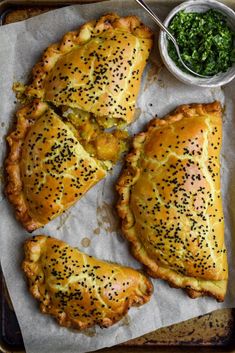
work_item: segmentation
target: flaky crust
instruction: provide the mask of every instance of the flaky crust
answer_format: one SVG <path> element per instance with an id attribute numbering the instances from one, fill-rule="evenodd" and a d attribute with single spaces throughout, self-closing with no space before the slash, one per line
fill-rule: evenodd
<path id="1" fill-rule="evenodd" d="M 28 231 L 32 231 L 46 224 L 76 202 L 91 187 L 105 176 L 106 173 L 97 160 L 91 157 L 83 148 L 70 130 L 46 103 L 35 100 L 19 110 L 17 113 L 17 124 L 14 130 L 7 138 L 10 149 L 6 161 L 7 183 L 5 188 L 5 192 L 9 200 L 15 208 L 17 218 Z"/>
<path id="2" fill-rule="evenodd" d="M 93 113 L 102 126 L 107 127 L 123 122 L 130 123 L 133 118 L 136 98 L 139 90 L 141 77 L 143 71 L 152 46 L 152 33 L 150 29 L 142 24 L 137 16 L 120 17 L 115 14 L 108 14 L 95 21 L 86 23 L 77 31 L 67 33 L 60 42 L 52 45 L 47 48 L 40 62 L 32 70 L 32 83 L 26 87 L 25 95 L 35 97 L 50 102 L 57 106 L 63 105 L 69 107 L 78 108 Z"/>
<path id="3" fill-rule="evenodd" d="M 134 138 L 134 149 L 126 158 L 126 166 L 117 184 L 117 190 L 120 196 L 117 208 L 122 221 L 122 232 L 131 243 L 132 252 L 137 259 L 146 265 L 148 272 L 151 276 L 167 280 L 172 286 L 185 288 L 190 296 L 210 295 L 215 297 L 218 301 L 223 301 L 226 291 L 228 274 L 226 251 L 224 241 L 224 225 L 220 185 L 220 163 L 219 159 L 221 146 L 222 132 L 221 105 L 217 102 L 209 104 L 199 104 L 183 105 L 164 119 L 152 119 L 147 131 L 139 134 Z"/>
<path id="4" fill-rule="evenodd" d="M 40 304 L 40 308 L 43 313 L 49 314 L 55 317 L 60 325 L 77 329 L 84 329 L 92 326 L 96 324 L 102 327 L 109 327 L 121 319 L 127 312 L 131 306 L 139 306 L 149 301 L 153 288 L 151 282 L 141 273 L 135 270 L 112 263 L 102 261 L 87 255 L 59 240 L 42 235 L 34 237 L 26 241 L 25 246 L 25 258 L 22 267 L 27 277 L 30 291 L 35 298 L 39 300 Z"/>

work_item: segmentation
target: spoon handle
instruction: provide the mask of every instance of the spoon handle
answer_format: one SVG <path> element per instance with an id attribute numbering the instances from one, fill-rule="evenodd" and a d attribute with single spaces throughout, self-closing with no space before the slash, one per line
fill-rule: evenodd
<path id="1" fill-rule="evenodd" d="M 144 0 L 136 0 L 137 3 L 144 8 L 144 9 L 152 18 L 157 25 L 167 34 L 168 38 L 172 41 L 174 45 L 179 59 L 181 63 L 185 68 L 187 70 L 195 75 L 199 77 L 206 78 L 210 78 L 210 76 L 205 76 L 198 73 L 194 71 L 189 67 L 185 64 L 180 54 L 180 52 L 179 47 L 175 38 L 165 26 L 160 19 L 151 9 L 145 2 Z"/>
<path id="2" fill-rule="evenodd" d="M 177 44 L 174 37 L 173 36 L 169 31 L 164 25 L 160 19 L 151 9 L 143 0 L 136 0 L 137 3 L 143 7 L 158 25 L 162 30 L 166 32 L 168 36 L 172 41 L 173 43 L 177 45 Z"/>

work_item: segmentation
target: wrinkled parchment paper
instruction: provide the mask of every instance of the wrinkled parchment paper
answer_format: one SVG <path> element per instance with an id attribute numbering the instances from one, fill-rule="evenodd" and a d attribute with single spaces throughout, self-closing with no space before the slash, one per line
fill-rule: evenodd
<path id="1" fill-rule="evenodd" d="M 27 353 L 84 352 L 114 345 L 154 330 L 158 328 L 207 313 L 219 308 L 235 306 L 235 255 L 235 242 L 232 238 L 235 225 L 235 189 L 234 185 L 235 167 L 235 124 L 234 103 L 235 81 L 223 88 L 210 89 L 187 86 L 177 81 L 162 65 L 157 52 L 157 37 L 158 30 L 153 23 L 133 1 L 124 1 L 120 0 L 91 5 L 78 5 L 57 10 L 25 21 L 0 28 L 0 86 L 1 162 L 5 157 L 6 149 L 5 136 L 12 124 L 14 111 L 16 110 L 14 94 L 11 89 L 13 82 L 18 80 L 26 82 L 31 68 L 48 45 L 60 39 L 65 32 L 75 29 L 86 21 L 97 17 L 107 12 L 116 11 L 121 15 L 138 14 L 145 23 L 150 25 L 156 33 L 154 50 L 145 73 L 140 94 L 137 103 L 136 120 L 130 128 L 131 134 L 141 130 L 149 120 L 157 114 L 160 118 L 180 104 L 194 102 L 211 102 L 218 98 L 225 106 L 223 133 L 222 168 L 222 187 L 226 225 L 225 234 L 228 251 L 230 274 L 228 293 L 224 303 L 220 304 L 211 298 L 201 298 L 193 300 L 187 297 L 183 290 L 170 288 L 166 283 L 160 280 L 153 280 L 155 291 L 150 303 L 138 308 L 132 308 L 125 319 L 108 329 L 95 328 L 80 333 L 60 327 L 52 318 L 39 312 L 38 303 L 29 293 L 20 267 L 23 256 L 22 245 L 25 239 L 31 236 L 20 225 L 15 219 L 13 210 L 2 193 L 0 205 L 0 215 L 1 263 L 9 291 L 21 328 Z M 43 229 L 38 230 L 34 234 L 47 234 L 63 240 L 89 254 L 136 268 L 141 268 L 140 264 L 129 254 L 127 242 L 121 236 L 118 219 L 114 207 L 117 195 L 114 190 L 114 185 L 121 167 L 120 165 L 115 167 L 111 174 L 88 192 L 77 204 L 60 217 L 50 223 Z M 163 20 L 173 5 L 156 1 L 151 3 L 153 8 Z"/>

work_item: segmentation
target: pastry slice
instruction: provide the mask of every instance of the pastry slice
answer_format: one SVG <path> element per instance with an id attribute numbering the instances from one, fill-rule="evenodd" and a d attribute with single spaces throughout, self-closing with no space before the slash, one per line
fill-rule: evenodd
<path id="1" fill-rule="evenodd" d="M 126 166 L 117 184 L 119 195 L 118 212 L 122 220 L 122 232 L 130 242 L 132 251 L 135 257 L 146 266 L 148 272 L 151 276 L 163 279 L 169 282 L 171 286 L 185 289 L 192 298 L 203 295 L 213 296 L 219 301 L 223 301 L 225 297 L 228 277 L 227 257 L 224 239 L 224 223 L 220 184 L 220 152 L 222 140 L 222 128 L 221 107 L 218 101 L 210 104 L 199 104 L 183 105 L 164 119 L 153 119 L 149 125 L 148 130 L 137 135 L 134 139 L 134 149 L 126 158 Z"/>
<path id="2" fill-rule="evenodd" d="M 55 317 L 60 325 L 77 329 L 84 329 L 97 324 L 101 327 L 109 327 L 121 319 L 127 312 L 131 306 L 139 306 L 149 301 L 153 288 L 151 282 L 141 273 L 133 269 L 112 263 L 102 261 L 87 255 L 59 240 L 42 235 L 31 238 L 25 242 L 25 258 L 22 266 L 28 280 L 30 291 L 35 298 L 39 300 L 40 304 L 40 308 L 43 313 L 50 314 Z"/>
<path id="3" fill-rule="evenodd" d="M 94 20 L 85 24 L 77 31 L 67 33 L 60 42 L 52 45 L 46 49 L 40 62 L 32 70 L 32 82 L 27 86 L 15 85 L 15 90 L 20 91 L 27 97 L 35 97 L 48 102 L 61 109 L 72 111 L 74 115 L 80 115 L 84 112 L 89 113 L 90 119 L 95 118 L 99 125 L 105 128 L 117 125 L 128 124 L 133 120 L 136 99 L 140 88 L 141 77 L 153 43 L 151 30 L 142 24 L 136 16 L 130 16 L 122 18 L 115 14 L 107 14 L 98 20 Z"/>
<path id="4" fill-rule="evenodd" d="M 44 225 L 54 218 L 59 215 L 78 200 L 93 186 L 99 181 L 106 176 L 107 170 L 112 164 L 112 161 L 97 158 L 86 151 L 77 138 L 76 133 L 76 129 L 72 127 L 65 122 L 45 103 L 35 100 L 19 110 L 17 114 L 17 124 L 14 130 L 7 138 L 10 148 L 6 161 L 7 183 L 5 190 L 7 197 L 14 206 L 16 210 L 16 216 L 28 231 L 32 231 Z M 112 142 L 107 149 L 112 154 Z M 118 147 L 114 143 L 113 150 Z M 98 145 L 102 151 L 102 146 Z"/>

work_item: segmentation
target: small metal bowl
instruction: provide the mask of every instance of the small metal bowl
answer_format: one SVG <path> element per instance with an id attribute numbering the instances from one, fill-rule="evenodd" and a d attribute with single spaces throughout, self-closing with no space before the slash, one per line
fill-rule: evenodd
<path id="1" fill-rule="evenodd" d="M 207 87 L 214 87 L 221 86 L 226 84 L 235 78 L 235 63 L 225 72 L 220 73 L 210 78 L 200 78 L 192 75 L 181 70 L 170 57 L 168 53 L 168 40 L 167 36 L 165 32 L 161 31 L 159 38 L 159 48 L 162 59 L 165 65 L 168 69 L 176 78 L 185 83 L 198 86 Z M 170 23 L 173 18 L 179 11 L 184 10 L 187 12 L 204 12 L 212 8 L 225 15 L 228 24 L 231 29 L 235 32 L 235 13 L 232 9 L 225 5 L 217 1 L 213 0 L 190 0 L 183 3 L 173 9 L 168 15 L 164 22 L 164 26 L 168 27 Z"/>

